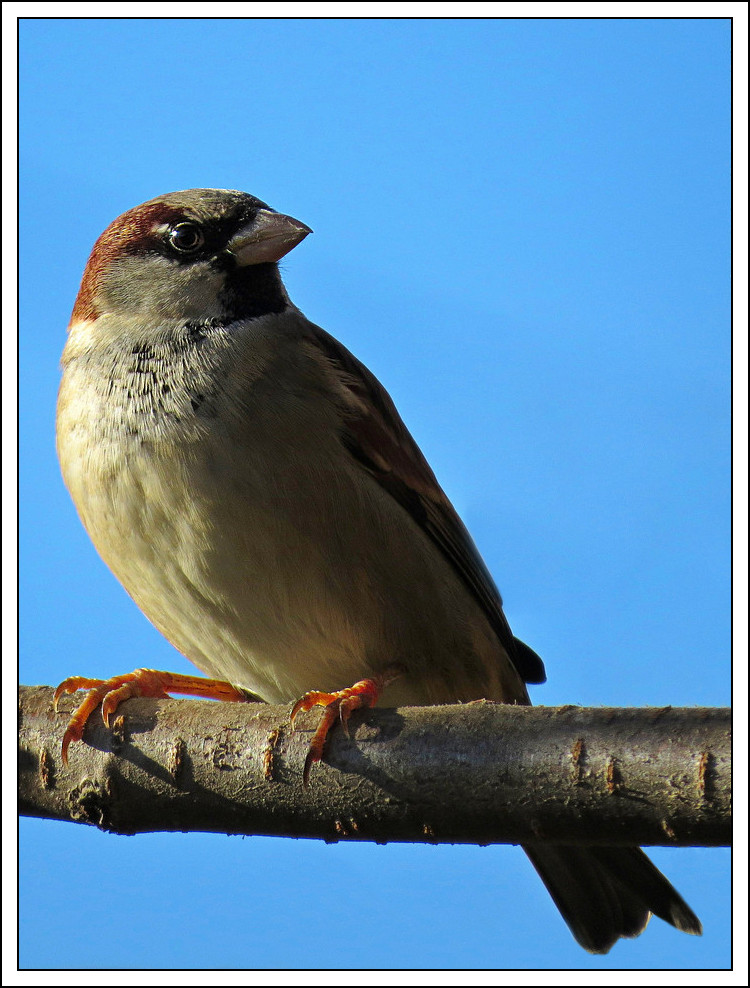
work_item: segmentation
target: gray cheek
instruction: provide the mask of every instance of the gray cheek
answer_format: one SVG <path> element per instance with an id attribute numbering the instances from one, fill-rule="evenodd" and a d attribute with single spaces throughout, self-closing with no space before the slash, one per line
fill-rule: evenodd
<path id="1" fill-rule="evenodd" d="M 215 318 L 224 314 L 219 298 L 224 281 L 222 272 L 214 270 L 207 261 L 186 265 L 155 255 L 148 258 L 141 257 L 123 258 L 109 268 L 103 277 L 98 294 L 100 311 L 113 313 L 121 311 L 129 315 L 146 314 L 166 319 Z"/>

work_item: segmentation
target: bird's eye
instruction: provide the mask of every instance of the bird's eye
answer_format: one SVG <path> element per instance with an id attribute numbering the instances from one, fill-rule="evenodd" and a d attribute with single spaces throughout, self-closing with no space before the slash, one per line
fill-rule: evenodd
<path id="1" fill-rule="evenodd" d="M 199 249 L 203 244 L 205 239 L 202 231 L 200 227 L 194 223 L 190 222 L 182 222 L 173 227 L 168 234 L 168 242 L 175 250 L 181 253 L 192 253 Z"/>

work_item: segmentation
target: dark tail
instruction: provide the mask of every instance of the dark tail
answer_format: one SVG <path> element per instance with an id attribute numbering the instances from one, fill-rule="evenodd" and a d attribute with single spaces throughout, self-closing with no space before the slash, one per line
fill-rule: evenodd
<path id="1" fill-rule="evenodd" d="M 572 846 L 537 844 L 523 847 L 578 943 L 591 953 L 607 953 L 619 937 L 635 937 L 644 930 L 652 913 L 684 932 L 700 935 L 702 931 L 701 923 L 687 904 L 639 847 Z"/>

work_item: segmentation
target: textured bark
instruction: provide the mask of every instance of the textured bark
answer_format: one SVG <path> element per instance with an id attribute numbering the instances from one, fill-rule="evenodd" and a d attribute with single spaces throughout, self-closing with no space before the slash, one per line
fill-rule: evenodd
<path id="1" fill-rule="evenodd" d="M 201 831 L 357 840 L 480 843 L 551 841 L 556 843 L 718 846 L 730 844 L 730 710 L 702 708 L 520 708 L 484 701 L 463 705 L 374 710 L 353 714 L 348 738 L 338 726 L 330 736 L 324 764 L 314 767 L 307 790 L 301 784 L 308 742 L 321 711 L 301 714 L 292 732 L 286 707 L 183 700 L 132 699 L 120 707 L 109 730 L 95 714 L 86 730 L 84 743 L 71 744 L 68 767 L 61 765 L 61 739 L 71 711 L 82 695 L 64 698 L 54 715 L 49 687 L 20 687 L 19 796 L 21 814 L 88 823 L 121 834 L 154 831 Z"/>

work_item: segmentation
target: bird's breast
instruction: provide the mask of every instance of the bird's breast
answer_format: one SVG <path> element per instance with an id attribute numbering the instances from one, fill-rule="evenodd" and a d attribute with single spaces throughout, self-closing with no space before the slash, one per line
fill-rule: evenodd
<path id="1" fill-rule="evenodd" d="M 185 351 L 181 364 L 151 345 L 122 354 L 119 365 L 77 354 L 66 362 L 58 406 L 58 448 L 64 477 L 83 522 L 100 554 L 148 618 L 185 655 L 208 675 L 244 685 L 274 703 L 294 700 L 309 689 L 336 690 L 397 661 L 410 670 L 395 692 L 412 703 L 442 702 L 508 693 L 496 681 L 504 655 L 475 602 L 425 533 L 343 448 L 336 410 L 299 376 L 284 378 L 284 361 L 254 380 L 244 373 L 242 348 L 207 356 L 203 349 Z"/>

